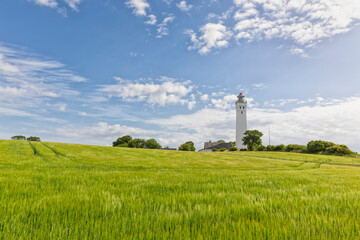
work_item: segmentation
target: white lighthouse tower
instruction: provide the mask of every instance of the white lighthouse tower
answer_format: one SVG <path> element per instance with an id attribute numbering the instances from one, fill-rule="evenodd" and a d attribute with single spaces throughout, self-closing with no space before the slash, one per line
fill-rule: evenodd
<path id="1" fill-rule="evenodd" d="M 247 102 L 244 95 L 241 92 L 238 97 L 238 99 L 235 104 L 236 106 L 236 146 L 238 149 L 245 148 L 247 147 L 243 145 L 242 137 L 243 139 L 244 135 L 244 134 L 247 129 L 247 119 L 246 114 L 247 106 Z"/>

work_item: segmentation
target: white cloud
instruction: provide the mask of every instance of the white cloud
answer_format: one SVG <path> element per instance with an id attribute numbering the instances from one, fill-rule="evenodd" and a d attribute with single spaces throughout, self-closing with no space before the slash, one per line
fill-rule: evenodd
<path id="1" fill-rule="evenodd" d="M 132 57 L 137 57 L 138 55 L 138 54 L 134 52 L 130 52 L 129 55 Z"/>
<path id="2" fill-rule="evenodd" d="M 256 89 L 262 89 L 266 88 L 266 85 L 263 83 L 256 83 L 252 84 L 253 88 Z"/>
<path id="3" fill-rule="evenodd" d="M 73 73 L 65 68 L 64 64 L 54 60 L 50 60 L 40 56 L 36 56 L 22 50 L 12 47 L 8 47 L 0 43 L 0 104 L 4 107 L 15 109 L 13 113 L 19 112 L 19 117 L 25 114 L 20 114 L 22 110 L 26 109 L 26 112 L 32 111 L 39 111 L 43 108 L 55 105 L 50 101 L 56 101 L 61 98 L 71 98 L 79 94 L 78 92 L 73 90 L 69 85 L 73 82 L 81 82 L 86 81 L 86 79 Z M 61 111 L 65 111 L 66 105 L 58 103 L 57 109 Z"/>
<path id="4" fill-rule="evenodd" d="M 67 9 L 64 7 L 59 7 L 58 8 L 59 4 L 56 0 L 31 0 L 36 3 L 35 4 L 52 8 L 56 8 L 56 10 L 57 12 L 65 17 L 67 17 Z M 78 5 L 80 4 L 82 0 L 63 0 L 68 7 L 77 12 L 79 11 Z"/>
<path id="5" fill-rule="evenodd" d="M 297 99 L 274 99 L 276 100 L 266 101 L 264 102 L 264 106 L 269 107 L 280 107 L 284 106 L 288 104 L 294 103 L 301 104 L 301 103 L 302 102 Z M 310 103 L 315 102 L 309 99 L 305 101 L 307 102 L 305 103 Z"/>
<path id="6" fill-rule="evenodd" d="M 145 0 L 130 0 L 126 2 L 126 4 L 129 8 L 133 8 L 133 11 L 135 15 L 142 16 L 146 16 L 147 14 L 146 10 L 149 8 L 150 8 L 150 4 Z"/>
<path id="7" fill-rule="evenodd" d="M 360 115 L 359 111 L 354 111 L 360 104 L 360 97 L 351 97 L 343 99 L 324 99 L 312 106 L 297 107 L 289 111 L 254 109 L 249 112 L 249 119 L 252 119 L 251 123 L 252 127 L 265 131 L 267 125 L 271 125 L 271 136 L 274 144 L 285 143 L 305 143 L 311 140 L 321 139 L 349 145 L 354 149 L 360 151 L 359 141 L 360 143 L 360 137 L 353 133 L 360 132 L 360 127 L 359 123 Z"/>
<path id="8" fill-rule="evenodd" d="M 134 137 L 140 137 L 145 138 L 148 136 L 156 136 L 157 132 L 152 130 L 146 130 L 138 128 L 120 125 L 121 124 L 110 125 L 105 122 L 98 122 L 95 126 L 83 128 L 79 128 L 72 126 L 66 126 L 59 128 L 55 129 L 55 134 L 59 136 L 75 138 L 79 139 L 94 138 L 102 138 L 110 140 L 114 140 L 118 137 L 125 135 L 130 135 Z"/>
<path id="9" fill-rule="evenodd" d="M 175 5 L 182 11 L 189 11 L 193 6 L 189 4 L 186 4 L 188 3 L 184 0 L 181 1 Z"/>
<path id="10" fill-rule="evenodd" d="M 211 96 L 215 97 L 224 96 L 225 94 L 225 92 L 221 91 L 219 92 L 212 92 Z"/>
<path id="11" fill-rule="evenodd" d="M 101 92 L 107 93 L 109 97 L 116 97 L 120 98 L 125 101 L 130 102 L 145 102 L 151 105 L 157 105 L 164 106 L 170 104 L 182 104 L 189 103 L 189 100 L 185 97 L 192 91 L 193 87 L 183 82 L 177 82 L 171 79 L 159 81 L 161 83 L 156 83 L 152 82 L 146 83 L 127 81 L 117 77 L 118 83 L 114 85 L 104 85 L 98 90 Z M 191 102 L 189 106 L 193 106 L 195 104 Z"/>
<path id="12" fill-rule="evenodd" d="M 162 132 L 165 137 L 167 132 L 170 142 L 177 142 L 175 146 L 179 145 L 185 141 L 195 141 L 197 150 L 198 149 L 202 148 L 205 141 L 223 139 L 229 141 L 235 139 L 235 111 L 226 111 L 223 109 L 209 108 L 205 108 L 191 114 L 179 115 L 164 119 L 153 119 L 148 121 L 149 123 L 156 124 L 164 128 Z"/>
<path id="13" fill-rule="evenodd" d="M 342 33 L 349 32 L 360 19 L 360 1 L 346 0 L 342 1 L 334 0 L 291 0 L 287 1 L 271 0 L 235 0 L 234 2 L 238 9 L 234 15 L 234 18 L 237 22 L 234 28 L 238 40 L 243 39 L 251 41 L 255 39 L 260 40 L 264 38 L 268 39 L 279 38 L 293 40 L 299 47 L 294 48 L 290 51 L 303 57 L 306 56 L 303 47 L 310 48 L 315 46 L 324 39 Z"/>
<path id="14" fill-rule="evenodd" d="M 57 1 L 53 0 L 34 0 L 34 1 L 37 5 L 48 6 L 46 7 L 56 8 L 58 5 Z"/>
<path id="15" fill-rule="evenodd" d="M 72 9 L 75 11 L 79 11 L 78 6 L 80 4 L 81 0 L 64 0 L 67 5 Z"/>
<path id="16" fill-rule="evenodd" d="M 290 49 L 290 53 L 295 54 L 293 55 L 298 55 L 304 58 L 307 58 L 308 56 L 308 55 L 303 49 L 294 47 Z"/>
<path id="17" fill-rule="evenodd" d="M 46 103 L 45 105 L 50 108 L 63 112 L 65 112 L 67 107 L 67 104 L 65 103 L 59 102 L 61 103 L 56 103 L 54 104 L 50 103 Z"/>
<path id="18" fill-rule="evenodd" d="M 200 100 L 204 102 L 208 101 L 209 99 L 209 95 L 207 94 L 203 94 L 202 96 L 201 94 Z"/>
<path id="19" fill-rule="evenodd" d="M 2 115 L 9 116 L 26 117 L 31 117 L 36 115 L 26 112 L 28 111 L 14 109 L 12 108 L 0 107 L 0 114 Z"/>
<path id="20" fill-rule="evenodd" d="M 0 73 L 5 74 L 11 75 L 18 74 L 20 71 L 20 69 L 16 66 L 15 65 L 10 63 L 7 61 L 6 60 L 4 55 L 2 54 L 0 54 Z"/>
<path id="21" fill-rule="evenodd" d="M 61 14 L 63 17 L 67 17 L 68 16 L 67 13 L 67 9 L 64 7 L 60 8 L 58 8 L 57 11 L 57 13 Z"/>
<path id="22" fill-rule="evenodd" d="M 219 20 L 227 20 L 231 15 L 234 10 L 234 7 L 230 7 L 227 11 L 224 12 L 220 15 L 213 13 L 209 13 L 207 17 L 208 20 L 214 20 L 212 19 Z"/>
<path id="23" fill-rule="evenodd" d="M 190 35 L 191 41 L 193 45 L 188 47 L 189 50 L 198 49 L 199 54 L 205 55 L 209 53 L 213 49 L 217 49 L 227 47 L 229 43 L 228 40 L 232 37 L 233 33 L 229 30 L 227 28 L 222 22 L 217 23 L 208 23 L 200 28 L 201 35 L 199 38 L 193 30 L 188 30 L 186 33 Z"/>
<path id="24" fill-rule="evenodd" d="M 191 110 L 195 107 L 196 103 L 196 101 L 194 100 L 192 100 L 188 102 L 188 109 Z"/>
<path id="25" fill-rule="evenodd" d="M 290 53 L 298 55 L 302 57 L 308 57 L 308 51 L 324 40 L 332 37 L 336 35 L 348 32 L 360 23 L 360 1 L 356 0 L 288 0 L 284 1 L 280 0 L 234 0 L 234 5 L 221 15 L 210 13 L 208 15 L 208 21 L 214 20 L 227 21 L 229 15 L 232 14 L 236 24 L 220 22 L 219 24 L 209 23 L 205 24 L 200 30 L 201 34 L 199 38 L 193 30 L 186 31 L 191 37 L 192 45 L 189 49 L 199 49 L 199 53 L 206 54 L 212 49 L 225 47 L 229 44 L 229 40 L 234 37 L 238 42 L 245 41 L 250 42 L 255 40 L 274 39 L 291 40 L 295 46 L 288 50 Z"/>
<path id="26" fill-rule="evenodd" d="M 168 24 L 171 22 L 176 18 L 171 14 L 163 19 L 163 21 L 157 25 L 157 19 L 156 15 L 147 13 L 147 10 L 150 9 L 150 4 L 145 0 L 130 0 L 125 3 L 129 8 L 133 8 L 133 13 L 138 16 L 146 17 L 149 19 L 144 22 L 144 23 L 150 25 L 156 25 L 157 27 L 157 33 L 156 38 L 160 38 L 169 34 Z"/>
<path id="27" fill-rule="evenodd" d="M 66 111 L 67 104 L 65 103 L 59 103 L 54 106 L 57 106 L 59 110 L 63 112 Z"/>
<path id="28" fill-rule="evenodd" d="M 155 25 L 157 22 L 156 16 L 151 14 L 152 15 L 148 15 L 149 19 L 150 20 L 145 21 L 145 23 L 151 25 Z"/>
<path id="29" fill-rule="evenodd" d="M 211 99 L 211 102 L 215 108 L 228 109 L 229 109 L 233 108 L 237 99 L 237 96 L 233 94 L 229 94 L 220 99 Z"/>
<path id="30" fill-rule="evenodd" d="M 162 38 L 160 37 L 164 36 L 168 35 L 169 31 L 168 26 L 168 24 L 172 22 L 175 18 L 175 17 L 171 15 L 169 16 L 164 18 L 164 19 L 159 25 L 158 23 L 157 34 L 158 32 L 157 38 Z"/>

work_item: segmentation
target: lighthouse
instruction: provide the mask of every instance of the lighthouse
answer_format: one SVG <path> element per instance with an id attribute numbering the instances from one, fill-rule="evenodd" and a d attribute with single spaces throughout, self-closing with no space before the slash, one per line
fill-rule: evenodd
<path id="1" fill-rule="evenodd" d="M 244 95 L 241 92 L 238 96 L 238 99 L 235 104 L 236 106 L 236 146 L 238 149 L 245 148 L 247 147 L 243 145 L 242 137 L 243 139 L 244 135 L 244 134 L 247 129 L 247 119 L 246 114 L 247 106 L 247 102 Z"/>

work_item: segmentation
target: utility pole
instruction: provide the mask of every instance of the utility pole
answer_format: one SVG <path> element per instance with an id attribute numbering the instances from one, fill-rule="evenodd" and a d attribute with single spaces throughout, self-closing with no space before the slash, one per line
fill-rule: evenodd
<path id="1" fill-rule="evenodd" d="M 270 143 L 272 142 L 270 141 L 271 139 L 270 135 L 271 137 L 270 132 L 270 124 L 268 127 L 269 141 L 269 145 L 272 145 Z"/>

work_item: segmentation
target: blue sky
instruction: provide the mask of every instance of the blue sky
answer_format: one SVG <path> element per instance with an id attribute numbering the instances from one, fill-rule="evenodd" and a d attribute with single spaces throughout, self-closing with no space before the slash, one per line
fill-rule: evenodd
<path id="1" fill-rule="evenodd" d="M 108 145 L 119 136 L 129 134 L 135 137 L 158 139 L 163 146 L 176 147 L 188 139 L 196 142 L 197 148 L 201 148 L 204 141 L 223 139 L 229 141 L 235 139 L 235 118 L 234 103 L 239 92 L 245 93 L 249 100 L 248 125 L 250 129 L 258 129 L 264 132 L 264 145 L 268 144 L 267 128 L 271 128 L 272 144 L 289 143 L 306 144 L 308 140 L 321 139 L 346 144 L 356 151 L 360 151 L 360 137 L 354 134 L 360 131 L 360 46 L 360 2 L 352 0 L 236 0 L 232 1 L 136 0 L 3 0 L 0 6 L 0 138 L 7 139 L 16 134 L 41 136 L 42 140 Z"/>

